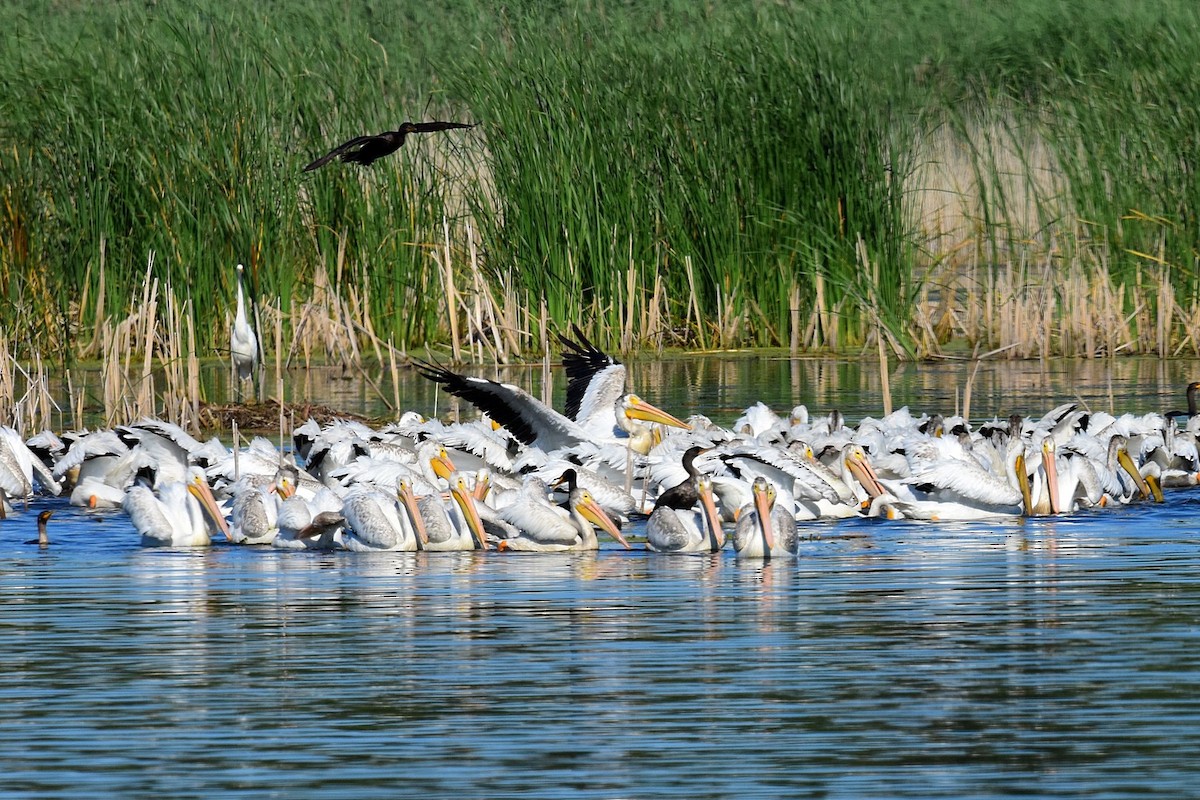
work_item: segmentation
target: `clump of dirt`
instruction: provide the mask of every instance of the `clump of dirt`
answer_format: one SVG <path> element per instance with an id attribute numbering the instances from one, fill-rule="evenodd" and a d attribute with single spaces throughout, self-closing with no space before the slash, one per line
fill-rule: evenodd
<path id="1" fill-rule="evenodd" d="M 231 430 L 234 422 L 240 431 L 278 431 L 280 418 L 280 404 L 272 399 L 263 402 L 247 403 L 200 403 L 198 422 L 202 429 L 208 431 L 220 431 Z M 285 403 L 283 409 L 284 420 L 289 429 L 311 418 L 323 425 L 337 419 L 352 419 L 372 426 L 378 422 L 367 417 L 343 411 L 324 405 L 312 403 Z"/>

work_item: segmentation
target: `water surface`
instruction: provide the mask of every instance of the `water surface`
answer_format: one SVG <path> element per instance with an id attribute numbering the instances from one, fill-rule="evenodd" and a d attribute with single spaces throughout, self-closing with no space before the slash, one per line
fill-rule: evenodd
<path id="1" fill-rule="evenodd" d="M 856 521 L 807 525 L 799 559 L 762 565 L 737 562 L 731 555 L 669 557 L 607 548 L 592 554 L 312 554 L 223 546 L 195 552 L 141 549 L 123 516 L 80 512 L 46 500 L 0 523 L 0 795 L 7 797 L 490 797 L 577 798 L 914 797 L 1193 797 L 1200 782 L 1200 523 L 1200 493 L 1178 490 L 1161 506 L 1142 505 L 1057 519 L 965 524 Z M 634 378 L 650 400 L 729 423 L 752 397 L 786 410 L 801 401 L 817 412 L 840 406 L 850 418 L 880 410 L 877 382 L 868 366 L 765 364 L 744 359 L 719 368 L 693 362 L 659 384 L 654 366 L 635 366 Z M 1177 403 L 1191 363 L 1146 363 L 1116 377 L 1098 370 L 1040 368 L 976 377 L 972 416 L 1041 408 L 1070 397 L 1140 411 Z M 892 387 L 898 403 L 952 412 L 955 381 L 969 366 L 916 367 Z M 38 508 L 55 506 L 50 549 L 28 545 Z"/>

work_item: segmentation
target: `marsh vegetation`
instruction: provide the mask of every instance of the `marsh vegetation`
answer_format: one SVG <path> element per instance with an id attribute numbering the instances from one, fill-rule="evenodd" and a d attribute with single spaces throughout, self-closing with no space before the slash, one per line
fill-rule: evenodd
<path id="1" fill-rule="evenodd" d="M 252 5 L 216 0 L 181 4 L 43 2 L 0 3 L 0 317 L 8 356 L 24 363 L 99 358 L 124 364 L 127 385 L 149 367 L 175 369 L 186 388 L 189 359 L 226 354 L 238 262 L 243 263 L 267 362 L 393 360 L 430 342 L 465 360 L 545 353 L 552 332 L 573 321 L 621 350 L 778 346 L 800 351 L 872 352 L 880 334 L 895 357 L 921 358 L 951 350 L 1011 356 L 1200 353 L 1198 171 L 1200 10 L 1188 1 L 1021 0 L 996 6 L 942 0 L 707 4 L 668 0 L 628 2 L 380 4 L 325 0 Z M 390 129 L 411 118 L 480 122 L 475 129 L 412 138 L 399 152 L 365 169 L 339 163 L 304 175 L 304 164 L 348 137 Z"/>

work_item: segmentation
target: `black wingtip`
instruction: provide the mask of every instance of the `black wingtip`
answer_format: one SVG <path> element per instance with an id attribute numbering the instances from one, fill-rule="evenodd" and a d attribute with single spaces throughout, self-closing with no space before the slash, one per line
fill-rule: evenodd
<path id="1" fill-rule="evenodd" d="M 448 384 L 456 379 L 462 377 L 435 361 L 427 361 L 412 356 L 410 365 L 418 374 L 427 379 L 440 384 Z"/>
<path id="2" fill-rule="evenodd" d="M 329 160 L 328 156 L 323 156 L 309 163 L 303 168 L 302 172 L 308 172 L 313 171 L 326 164 Z"/>

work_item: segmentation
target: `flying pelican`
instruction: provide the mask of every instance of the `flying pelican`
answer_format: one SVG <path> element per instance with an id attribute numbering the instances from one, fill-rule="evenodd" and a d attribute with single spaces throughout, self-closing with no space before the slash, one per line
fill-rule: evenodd
<path id="1" fill-rule="evenodd" d="M 47 523 L 53 514 L 52 510 L 47 509 L 40 512 L 37 518 L 37 528 L 38 534 L 37 538 L 26 541 L 25 544 L 36 544 L 41 548 L 47 548 L 50 544 L 47 529 Z"/>
<path id="2" fill-rule="evenodd" d="M 462 123 L 438 121 L 417 123 L 404 121 L 396 131 L 386 131 L 380 134 L 359 136 L 347 141 L 305 166 L 303 171 L 307 172 L 317 169 L 335 158 L 339 158 L 346 163 L 356 163 L 367 167 L 375 161 L 396 151 L 403 145 L 408 134 L 434 132 L 456 129 L 471 129 L 479 123 Z"/>
<path id="3" fill-rule="evenodd" d="M 210 542 L 213 528 L 228 537 L 228 528 L 205 479 L 203 470 L 196 466 L 189 468 L 187 482 L 172 481 L 161 486 L 155 491 L 150 488 L 145 477 L 140 478 L 126 492 L 123 508 L 141 537 L 142 546 L 195 547 L 209 546 Z"/>
<path id="4" fill-rule="evenodd" d="M 740 514 L 733 536 L 733 544 L 738 556 L 742 558 L 768 559 L 796 554 L 798 546 L 798 533 L 795 519 L 790 508 L 791 502 L 788 494 L 778 492 L 775 486 L 762 476 L 754 478 L 752 488 L 754 503 Z M 781 494 L 785 502 L 777 502 Z"/>
<path id="5" fill-rule="evenodd" d="M 248 320 L 243 290 L 243 265 L 239 263 L 236 268 L 237 280 L 237 310 L 231 333 L 231 357 L 238 379 L 243 380 L 250 379 L 258 363 L 258 342 L 255 333 Z"/>

